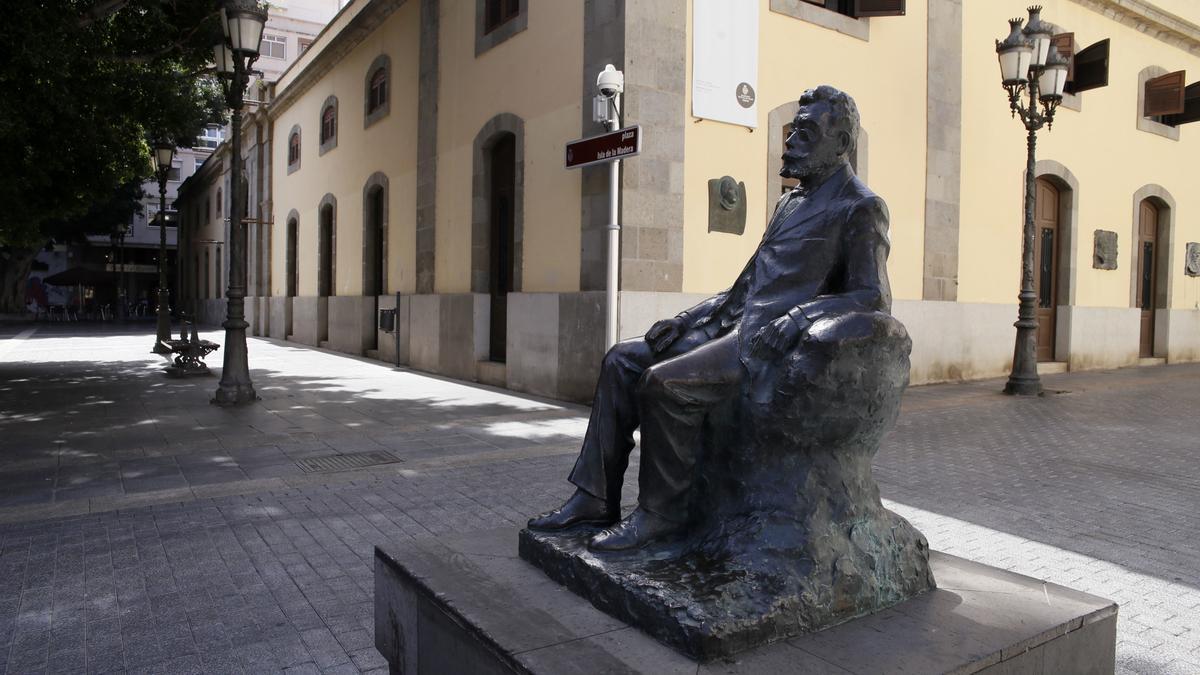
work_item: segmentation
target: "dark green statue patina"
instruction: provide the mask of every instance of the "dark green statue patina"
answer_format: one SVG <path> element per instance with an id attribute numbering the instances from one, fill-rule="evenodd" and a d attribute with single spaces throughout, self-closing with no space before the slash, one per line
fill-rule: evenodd
<path id="1" fill-rule="evenodd" d="M 885 203 L 856 178 L 848 162 L 858 131 L 858 111 L 850 96 L 824 85 L 804 93 L 784 152 L 782 175 L 799 179 L 800 186 L 781 198 L 757 250 L 729 290 L 651 328 L 644 337 L 615 345 L 604 358 L 586 438 L 569 480 L 578 488 L 562 507 L 531 520 L 521 536 L 520 555 L 608 611 L 699 659 L 734 653 L 768 641 L 829 626 L 900 602 L 933 587 L 925 538 L 906 521 L 882 506 L 870 466 L 884 432 L 894 423 L 908 378 L 910 342 L 904 327 L 889 314 L 891 301 L 886 271 L 888 214 Z M 620 520 L 620 494 L 636 428 L 641 430 L 638 507 Z"/>

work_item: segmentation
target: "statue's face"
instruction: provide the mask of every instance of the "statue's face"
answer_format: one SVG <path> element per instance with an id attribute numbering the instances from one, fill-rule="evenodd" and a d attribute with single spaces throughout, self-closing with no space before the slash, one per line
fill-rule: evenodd
<path id="1" fill-rule="evenodd" d="M 833 125 L 831 105 L 826 101 L 817 101 L 800 108 L 793 121 L 793 131 L 785 141 L 785 150 L 782 157 L 783 164 L 779 175 L 788 178 L 804 179 L 820 175 L 844 160 L 844 134 Z"/>

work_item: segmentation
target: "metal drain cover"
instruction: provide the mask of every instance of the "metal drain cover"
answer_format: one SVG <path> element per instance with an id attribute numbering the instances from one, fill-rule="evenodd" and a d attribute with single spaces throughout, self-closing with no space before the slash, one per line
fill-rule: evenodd
<path id="1" fill-rule="evenodd" d="M 305 473 L 326 472 L 333 472 L 399 462 L 402 461 L 387 451 L 373 451 L 368 452 L 334 455 L 300 459 L 295 462 Z"/>

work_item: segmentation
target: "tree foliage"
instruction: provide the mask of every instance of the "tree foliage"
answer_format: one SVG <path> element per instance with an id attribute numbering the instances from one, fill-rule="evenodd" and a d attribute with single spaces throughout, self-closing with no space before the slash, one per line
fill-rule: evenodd
<path id="1" fill-rule="evenodd" d="M 116 223 L 100 223 L 94 215 L 120 213 L 124 207 L 113 210 L 113 200 L 130 197 L 117 188 L 151 177 L 148 138 L 163 138 L 187 147 L 207 122 L 223 121 L 224 109 L 219 86 L 204 74 L 220 29 L 217 18 L 218 0 L 34 0 L 6 5 L 0 27 L 0 178 L 0 201 L 5 207 L 0 220 L 0 245 L 15 249 L 37 247 L 68 223 L 109 230 Z"/>

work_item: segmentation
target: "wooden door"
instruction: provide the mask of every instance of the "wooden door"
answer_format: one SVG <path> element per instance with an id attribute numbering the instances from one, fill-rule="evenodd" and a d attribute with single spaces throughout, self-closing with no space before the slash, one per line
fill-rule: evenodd
<path id="1" fill-rule="evenodd" d="M 1140 357 L 1150 357 L 1154 356 L 1154 331 L 1157 288 L 1157 266 L 1158 244 L 1157 240 L 1158 220 L 1158 209 L 1149 201 L 1145 199 L 1140 206 L 1137 248 L 1135 252 L 1137 268 L 1137 289 L 1136 302 L 1140 310 Z"/>
<path id="2" fill-rule="evenodd" d="M 1058 291 L 1059 225 L 1059 193 L 1053 185 L 1044 179 L 1037 179 L 1036 195 L 1034 251 L 1034 284 L 1036 293 L 1037 338 L 1038 361 L 1055 361 L 1056 308 Z"/>

